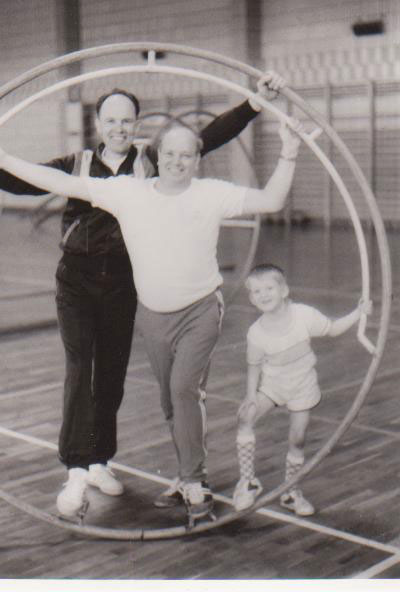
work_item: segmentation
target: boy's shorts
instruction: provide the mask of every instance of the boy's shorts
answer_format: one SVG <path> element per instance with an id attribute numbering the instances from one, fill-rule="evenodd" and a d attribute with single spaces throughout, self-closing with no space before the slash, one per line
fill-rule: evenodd
<path id="1" fill-rule="evenodd" d="M 301 393 L 297 396 L 284 396 L 269 389 L 261 388 L 260 387 L 259 392 L 271 399 L 276 406 L 286 406 L 289 411 L 304 411 L 309 410 L 318 405 L 321 399 L 321 393 L 317 384 L 311 390 L 306 393 Z"/>

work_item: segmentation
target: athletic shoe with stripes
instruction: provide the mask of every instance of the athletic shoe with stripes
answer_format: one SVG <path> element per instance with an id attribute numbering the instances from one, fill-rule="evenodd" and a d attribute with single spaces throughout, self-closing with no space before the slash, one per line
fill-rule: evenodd
<path id="1" fill-rule="evenodd" d="M 169 508 L 174 507 L 180 505 L 184 503 L 182 491 L 182 483 L 178 477 L 172 481 L 171 485 L 154 500 L 154 505 L 159 508 Z"/>
<path id="2" fill-rule="evenodd" d="M 233 499 L 234 505 L 236 511 L 240 511 L 248 508 L 253 505 L 256 499 L 262 491 L 262 486 L 260 482 L 257 478 L 250 479 L 240 479 L 237 484 L 234 491 L 233 495 Z"/>
<path id="3" fill-rule="evenodd" d="M 88 478 L 88 470 L 81 468 L 72 468 L 68 470 L 68 478 L 57 498 L 56 506 L 59 512 L 62 515 L 69 518 L 77 516 L 86 504 L 86 494 Z"/>
<path id="4" fill-rule="evenodd" d="M 112 496 L 117 496 L 122 494 L 124 490 L 123 484 L 119 480 L 110 468 L 105 464 L 92 464 L 89 466 L 88 481 L 89 485 L 96 487 L 105 494 Z"/>
<path id="5" fill-rule="evenodd" d="M 211 512 L 214 502 L 212 493 L 206 480 L 201 482 L 197 482 L 183 483 L 182 486 L 183 499 L 191 515 L 201 517 Z"/>
<path id="6" fill-rule="evenodd" d="M 283 507 L 292 511 L 299 516 L 309 516 L 315 514 L 315 509 L 309 501 L 305 499 L 301 490 L 299 488 L 288 493 L 283 494 L 280 499 L 280 505 Z"/>

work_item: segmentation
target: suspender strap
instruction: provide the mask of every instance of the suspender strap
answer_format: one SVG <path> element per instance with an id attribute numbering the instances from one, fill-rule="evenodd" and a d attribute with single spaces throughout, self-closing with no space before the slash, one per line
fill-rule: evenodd
<path id="1" fill-rule="evenodd" d="M 75 153 L 75 157 L 74 166 L 71 174 L 77 176 L 89 176 L 90 167 L 93 155 L 92 151 L 88 149 Z"/>

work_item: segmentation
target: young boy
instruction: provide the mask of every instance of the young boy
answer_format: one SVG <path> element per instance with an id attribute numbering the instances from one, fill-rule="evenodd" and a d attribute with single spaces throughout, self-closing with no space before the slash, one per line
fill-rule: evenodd
<path id="1" fill-rule="evenodd" d="M 316 357 L 310 346 L 311 337 L 326 336 L 334 337 L 344 333 L 359 320 L 362 310 L 369 314 L 372 305 L 360 303 L 359 307 L 347 315 L 332 321 L 316 309 L 304 304 L 292 302 L 289 298 L 289 290 L 283 270 L 273 264 L 263 264 L 253 268 L 246 282 L 250 301 L 263 315 L 250 327 L 247 337 L 247 360 L 248 364 L 247 395 L 239 409 L 238 418 L 237 448 L 240 473 L 240 479 L 234 491 L 233 499 L 236 511 L 250 507 L 263 489 L 254 472 L 255 440 L 254 428 L 256 421 L 275 407 L 285 405 L 290 413 L 289 443 L 286 461 L 286 481 L 290 480 L 301 468 L 304 463 L 304 445 L 311 409 L 319 403 L 321 396 L 315 369 Z M 281 496 L 279 504 L 301 516 L 313 515 L 314 511 L 312 504 L 304 498 L 297 484 Z"/>

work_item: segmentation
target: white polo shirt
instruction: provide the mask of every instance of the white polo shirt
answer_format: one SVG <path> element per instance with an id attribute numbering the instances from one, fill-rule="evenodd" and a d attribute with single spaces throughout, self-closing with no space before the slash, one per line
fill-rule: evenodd
<path id="1" fill-rule="evenodd" d="M 167 195 L 155 190 L 156 178 L 140 180 L 129 176 L 118 176 L 105 179 L 85 177 L 92 204 L 113 214 L 118 220 L 132 264 L 139 300 L 147 307 L 158 312 L 170 312 L 182 309 L 213 292 L 222 282 L 216 257 L 219 228 L 222 219 L 242 215 L 246 188 L 224 181 L 212 179 L 193 179 L 189 188 L 178 195 Z"/>
<path id="2" fill-rule="evenodd" d="M 262 372 L 259 389 L 266 394 L 279 405 L 290 403 L 290 409 L 299 410 L 310 407 L 304 407 L 304 402 L 308 399 L 311 407 L 317 403 L 321 397 L 315 369 L 316 359 L 315 355 L 311 348 L 310 340 L 314 337 L 321 337 L 327 335 L 331 326 L 331 320 L 313 307 L 300 303 L 289 302 L 290 310 L 292 317 L 292 321 L 286 332 L 267 331 L 262 327 L 261 317 L 250 326 L 247 337 L 247 362 L 252 365 L 262 365 Z M 298 407 L 296 401 L 300 402 Z"/>

